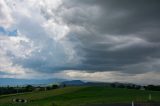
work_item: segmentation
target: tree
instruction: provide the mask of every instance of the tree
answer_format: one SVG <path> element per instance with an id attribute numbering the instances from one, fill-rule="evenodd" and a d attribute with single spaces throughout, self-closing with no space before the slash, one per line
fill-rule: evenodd
<path id="1" fill-rule="evenodd" d="M 57 89 L 58 87 L 58 85 L 52 85 L 52 89 Z"/>
<path id="2" fill-rule="evenodd" d="M 34 89 L 35 88 L 31 85 L 27 85 L 25 88 L 26 91 L 33 91 Z"/>

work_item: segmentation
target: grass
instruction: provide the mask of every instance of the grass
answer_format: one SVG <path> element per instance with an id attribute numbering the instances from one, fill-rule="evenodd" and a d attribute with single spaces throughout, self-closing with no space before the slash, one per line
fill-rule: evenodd
<path id="1" fill-rule="evenodd" d="M 147 102 L 148 100 L 148 95 L 151 94 L 152 96 L 152 100 L 154 100 L 156 102 L 160 102 L 160 92 L 156 91 L 147 91 L 128 89 L 115 88 L 103 87 L 65 87 L 67 88 L 55 89 L 57 90 L 44 91 L 28 93 L 23 94 L 11 95 L 0 96 L 0 106 L 80 106 L 88 104 L 95 104 L 114 103 L 130 103 L 132 100 L 136 102 Z M 29 100 L 29 102 L 27 103 L 12 103 L 12 98 L 21 98 Z"/>

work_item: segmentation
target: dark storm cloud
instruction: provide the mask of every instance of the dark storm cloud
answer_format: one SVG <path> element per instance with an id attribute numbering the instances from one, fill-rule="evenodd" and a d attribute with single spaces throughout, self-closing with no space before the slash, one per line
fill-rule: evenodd
<path id="1" fill-rule="evenodd" d="M 158 31 L 160 23 L 159 25 L 159 22 L 160 14 L 158 14 L 158 13 L 160 9 L 159 4 L 160 6 L 160 1 L 156 0 L 150 1 L 146 0 L 142 0 L 138 1 L 139 0 L 134 1 L 130 0 L 123 0 L 119 1 L 115 0 L 100 0 L 102 1 L 94 0 L 93 4 L 92 1 L 92 0 L 87 1 L 83 2 L 85 1 L 74 2 L 75 4 L 75 6 L 84 7 L 84 8 L 90 6 L 98 6 L 101 8 L 100 15 L 95 21 L 93 18 L 94 16 L 87 17 L 88 20 L 87 20 L 86 24 L 93 25 L 97 31 L 101 32 L 99 33 L 118 35 L 126 35 L 146 31 L 146 29 L 149 30 L 155 30 L 152 32 Z M 74 20 L 69 21 L 69 24 L 78 24 L 76 23 L 80 21 L 76 19 L 78 18 L 76 16 Z M 80 25 L 83 23 L 85 23 L 85 21 L 79 22 L 81 23 L 77 23 Z M 77 15 L 81 15 L 83 14 L 79 14 Z M 73 17 L 70 19 L 74 19 Z M 82 4 L 78 3 L 81 2 Z M 89 4 L 84 4 L 87 3 Z"/>
<path id="2" fill-rule="evenodd" d="M 131 73 L 138 73 L 150 71 L 157 71 L 160 69 L 155 67 L 149 68 L 147 66 L 151 66 L 154 58 L 159 59 L 160 47 L 159 39 L 160 29 L 159 31 L 160 25 L 160 13 L 159 15 L 160 7 L 160 1 L 156 0 L 151 1 L 147 0 L 134 0 L 136 1 L 128 0 L 120 0 L 122 1 L 114 0 L 100 0 L 102 1 L 97 0 L 75 1 L 69 0 L 70 2 L 67 1 L 65 4 L 68 10 L 72 11 L 72 13 L 65 14 L 63 20 L 68 23 L 71 29 L 70 33 L 68 34 L 68 38 L 74 44 L 76 52 L 82 51 L 82 56 L 81 53 L 78 54 L 84 58 L 81 65 L 80 70 L 82 69 L 90 71 L 94 71 L 99 70 L 103 71 L 110 70 L 108 71 L 114 70 Z M 100 9 L 97 12 L 96 8 Z M 64 16 L 61 13 L 60 16 Z M 77 45 L 76 42 L 80 42 Z M 134 65 L 134 70 L 132 66 L 132 65 Z M 139 67 L 141 64 L 141 68 Z M 74 10 L 73 12 L 72 7 Z"/>

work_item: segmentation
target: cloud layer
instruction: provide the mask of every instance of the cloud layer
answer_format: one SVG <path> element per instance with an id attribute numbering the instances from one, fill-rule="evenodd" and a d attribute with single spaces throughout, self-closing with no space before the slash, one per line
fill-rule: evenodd
<path id="1" fill-rule="evenodd" d="M 160 10 L 160 2 L 157 0 L 143 0 L 139 1 L 125 0 L 120 1 L 114 0 L 87 0 L 83 1 L 75 0 L 53 0 L 55 1 L 44 0 L 40 1 L 36 0 L 30 0 L 26 1 L 20 0 L 13 1 L 5 0 L 0 0 L 0 63 L 0 77 L 8 76 L 20 78 L 18 77 L 22 75 L 26 78 L 29 76 L 35 77 L 37 75 L 47 75 L 51 78 L 51 75 L 59 73 L 61 78 L 65 76 L 76 77 L 69 74 L 62 74 L 69 70 L 74 70 L 75 73 L 80 72 L 77 77 L 81 79 L 84 79 L 85 72 L 92 76 L 95 73 L 113 73 L 111 76 L 105 74 L 108 78 L 112 77 L 115 81 L 122 81 L 121 78 L 117 79 L 115 73 L 121 73 L 120 77 L 126 76 L 128 80 L 130 76 L 134 76 L 143 75 L 143 84 L 147 78 L 148 80 L 148 73 L 154 73 L 160 76 L 160 39 L 159 35 L 160 33 L 159 29 L 160 25 L 160 16 L 158 13 Z M 107 81 L 109 80 L 104 78 L 103 81 Z M 160 80 L 157 77 L 155 82 Z M 91 80 L 96 80 L 97 76 L 94 78 Z M 154 78 L 150 79 L 152 83 Z M 150 76 L 153 77 L 153 74 Z"/>

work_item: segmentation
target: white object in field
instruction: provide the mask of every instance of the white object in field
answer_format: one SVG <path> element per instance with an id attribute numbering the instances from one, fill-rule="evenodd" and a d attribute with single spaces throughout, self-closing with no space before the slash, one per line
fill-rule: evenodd
<path id="1" fill-rule="evenodd" d="M 25 99 L 17 99 L 15 98 L 11 100 L 14 102 L 25 103 L 29 102 Z"/>
<path id="2" fill-rule="evenodd" d="M 13 102 L 16 102 L 16 99 L 12 99 Z"/>
<path id="3" fill-rule="evenodd" d="M 149 96 L 149 100 L 153 99 L 152 98 L 150 93 Z"/>
<path id="4" fill-rule="evenodd" d="M 27 103 L 27 100 L 24 100 L 24 103 Z"/>
<path id="5" fill-rule="evenodd" d="M 132 100 L 132 106 L 134 106 L 134 102 Z"/>

